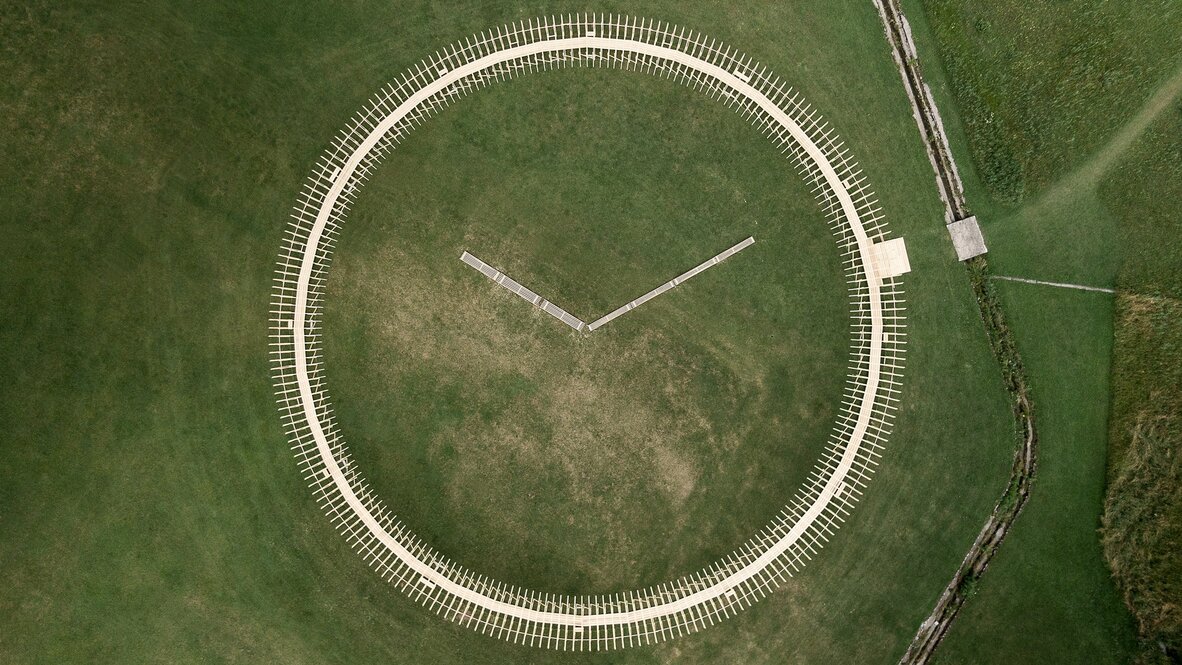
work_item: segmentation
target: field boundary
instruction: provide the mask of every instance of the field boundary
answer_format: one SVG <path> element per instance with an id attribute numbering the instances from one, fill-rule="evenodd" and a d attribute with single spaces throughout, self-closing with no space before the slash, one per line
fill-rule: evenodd
<path id="1" fill-rule="evenodd" d="M 921 625 L 899 662 L 903 665 L 928 663 L 966 601 L 975 591 L 976 585 L 1028 499 L 1037 467 L 1037 433 L 1024 366 L 991 282 L 985 256 L 976 256 L 965 261 L 992 352 L 1001 367 L 1019 433 L 1009 480 L 1000 498 L 950 581 Z M 917 52 L 908 23 L 897 0 L 873 0 L 884 26 L 886 37 L 903 79 L 924 144 L 935 172 L 945 206 L 946 222 L 968 217 L 968 209 L 959 177 L 934 99 L 922 76 Z"/>
<path id="2" fill-rule="evenodd" d="M 300 195 L 278 259 L 271 313 L 272 367 L 280 413 L 297 459 L 320 505 L 358 553 L 401 591 L 449 620 L 499 638 L 536 647 L 584 651 L 613 649 L 660 642 L 703 629 L 754 604 L 799 570 L 831 539 L 861 494 L 893 426 L 906 340 L 900 276 L 880 273 L 873 259 L 876 245 L 890 240 L 880 209 L 857 166 L 832 129 L 782 81 L 748 57 L 697 32 L 645 19 L 604 15 L 581 15 L 528 20 L 476 35 L 430 56 L 371 99 L 322 156 Z M 452 562 L 410 531 L 374 493 L 356 468 L 333 415 L 324 377 L 321 335 L 324 290 L 332 249 L 361 184 L 409 132 L 469 92 L 526 73 L 568 67 L 592 67 L 641 71 L 681 82 L 727 105 L 777 145 L 805 180 L 823 209 L 843 258 L 851 315 L 851 349 L 845 393 L 828 446 L 803 486 L 763 529 L 724 558 L 695 573 L 645 589 L 601 596 L 565 596 L 524 589 L 489 579 Z"/>

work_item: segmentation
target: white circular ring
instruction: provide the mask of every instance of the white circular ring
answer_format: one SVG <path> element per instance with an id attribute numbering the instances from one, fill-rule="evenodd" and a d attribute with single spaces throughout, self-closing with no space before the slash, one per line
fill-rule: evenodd
<path id="1" fill-rule="evenodd" d="M 453 621 L 514 642 L 568 650 L 601 650 L 653 643 L 701 629 L 753 604 L 798 570 L 830 538 L 860 494 L 890 430 L 902 365 L 904 328 L 901 286 L 896 276 L 880 275 L 873 247 L 888 236 L 871 191 L 833 132 L 787 87 L 760 65 L 699 33 L 650 20 L 610 15 L 582 15 L 534 19 L 477 35 L 419 63 L 397 83 L 380 91 L 333 142 L 303 189 L 281 250 L 273 294 L 271 324 L 272 369 L 281 415 L 299 463 L 323 508 L 354 548 L 384 576 L 416 600 Z M 468 92 L 522 73 L 571 66 L 640 70 L 680 81 L 730 105 L 781 148 L 815 192 L 842 252 L 851 305 L 851 356 L 842 408 L 827 449 L 803 487 L 767 526 L 727 557 L 698 572 L 648 589 L 610 595 L 574 597 L 536 592 L 493 581 L 448 561 L 407 529 L 369 489 L 354 466 L 333 418 L 324 383 L 319 323 L 325 279 L 336 235 L 357 192 L 379 161 L 415 126 Z"/>

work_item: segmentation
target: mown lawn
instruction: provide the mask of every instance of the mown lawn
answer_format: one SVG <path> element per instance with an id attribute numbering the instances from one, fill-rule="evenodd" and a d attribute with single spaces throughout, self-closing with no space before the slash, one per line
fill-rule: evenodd
<path id="1" fill-rule="evenodd" d="M 834 541 L 805 572 L 760 606 L 713 630 L 661 646 L 602 657 L 547 654 L 496 642 L 438 620 L 384 584 L 333 530 L 302 483 L 279 426 L 270 387 L 266 327 L 272 265 L 289 209 L 308 168 L 362 100 L 424 54 L 482 28 L 553 9 L 538 3 L 412 3 L 333 6 L 30 4 L 0 9 L 0 179 L 5 262 L 0 272 L 0 432 L 0 618 L 0 660 L 7 662 L 784 662 L 895 662 L 1005 482 L 1011 438 L 1009 416 L 963 271 L 952 258 L 928 166 L 871 4 L 818 1 L 781 6 L 652 4 L 626 8 L 693 26 L 740 46 L 785 75 L 839 129 L 875 185 L 894 230 L 907 238 L 914 272 L 907 280 L 911 348 L 896 434 L 865 499 Z M 334 340 L 342 415 L 372 471 L 441 544 L 506 575 L 554 587 L 643 583 L 697 566 L 774 505 L 823 429 L 831 365 L 844 342 L 827 245 L 787 163 L 775 164 L 757 133 L 669 85 L 603 77 L 604 96 L 622 101 L 606 112 L 592 99 L 602 79 L 575 73 L 513 84 L 457 105 L 390 160 L 359 208 L 355 235 L 342 239 Z M 683 511 L 659 493 L 651 516 L 640 489 L 664 468 L 644 457 L 623 469 L 591 466 L 584 495 L 517 496 L 478 492 L 472 474 L 426 458 L 410 474 L 389 464 L 426 450 L 427 437 L 402 449 L 396 418 L 372 408 L 414 397 L 408 377 L 384 375 L 399 348 L 378 334 L 403 304 L 391 298 L 365 312 L 366 298 L 387 295 L 390 276 L 419 264 L 433 270 L 413 285 L 424 290 L 441 274 L 504 322 L 597 366 L 614 361 L 604 350 L 578 349 L 488 290 L 455 260 L 458 237 L 404 234 L 487 212 L 462 240 L 553 288 L 556 300 L 587 317 L 650 275 L 716 251 L 714 243 L 759 222 L 770 239 L 695 284 L 603 334 L 605 345 L 691 322 L 686 316 L 754 296 L 729 280 L 743 277 L 779 292 L 783 300 L 752 300 L 748 318 L 718 317 L 674 341 L 688 348 L 730 338 L 735 321 L 788 337 L 800 342 L 795 350 L 743 336 L 741 353 L 694 350 L 687 358 L 785 363 L 784 378 L 767 395 L 817 409 L 771 435 L 740 440 L 740 461 L 673 440 L 669 459 L 693 462 Z M 552 536 L 587 545 L 606 518 L 567 525 L 560 510 L 596 507 L 588 497 L 614 500 L 638 563 L 604 571 L 611 548 L 577 560 Z M 544 217 L 602 225 L 624 217 L 651 221 L 644 234 L 618 237 L 583 227 L 596 252 L 572 252 L 548 264 L 537 256 L 564 238 Z M 486 549 L 491 521 L 455 509 L 470 498 L 487 519 L 497 497 L 511 500 L 509 518 L 549 520 L 500 552 Z M 502 151 L 523 144 L 551 93 L 571 100 L 538 143 L 570 150 L 532 167 Z M 425 363 L 416 384 L 432 428 L 464 415 L 467 404 Z M 707 398 L 757 383 L 720 366 L 717 388 L 694 381 L 680 396 L 713 423 L 728 414 Z M 653 195 L 619 200 L 609 216 L 547 208 L 569 197 L 629 196 L 640 190 Z M 609 168 L 610 148 L 650 145 L 652 156 L 620 152 L 610 180 L 563 178 L 566 168 Z M 444 200 L 453 189 L 464 209 L 408 208 L 406 195 Z M 621 98 L 633 94 L 679 118 L 665 126 Z M 710 530 L 655 531 L 667 517 L 712 521 Z M 508 377 L 502 387 L 545 395 L 558 378 L 541 375 L 535 386 Z M 638 241 L 650 234 L 671 239 L 667 266 Z M 514 465 L 478 450 L 470 456 L 504 478 Z M 486 197 L 471 188 L 479 178 L 514 186 Z M 563 128 L 582 119 L 588 144 L 572 145 Z M 522 544 L 548 548 L 537 564 L 522 566 Z M 795 427 L 803 447 L 764 448 Z M 729 492 L 747 472 L 770 489 Z M 564 488 L 561 474 L 553 485 L 522 472 L 522 487 Z M 654 178 L 656 167 L 686 169 L 681 180 Z M 689 117 L 710 131 L 672 135 Z M 703 194 L 749 194 L 747 207 Z M 595 481 L 617 475 L 620 498 Z M 591 571 L 554 566 L 550 552 Z M 381 259 L 402 252 L 415 260 L 391 266 Z M 601 291 L 581 288 L 606 271 Z M 433 249 L 450 251 L 442 265 L 427 255 Z M 775 412 L 751 406 L 753 420 Z M 397 177 L 421 166 L 417 181 Z M 714 131 L 736 144 L 714 145 Z"/>
<path id="2" fill-rule="evenodd" d="M 1097 509 L 1103 499 L 1109 362 L 1112 335 L 1109 309 L 1096 304 L 1096 300 L 1112 300 L 1111 294 L 1063 290 L 1042 292 L 1046 287 L 1001 282 L 998 289 L 1008 320 L 1019 342 L 1030 380 L 1040 436 L 1038 473 L 1031 498 L 1007 540 L 981 580 L 977 595 L 969 600 L 937 656 L 938 663 L 1004 663 L 1038 658 L 1061 663 L 1095 662 L 1112 663 L 1126 661 L 1135 641 L 1131 620 L 1114 589 L 1097 536 Z"/>

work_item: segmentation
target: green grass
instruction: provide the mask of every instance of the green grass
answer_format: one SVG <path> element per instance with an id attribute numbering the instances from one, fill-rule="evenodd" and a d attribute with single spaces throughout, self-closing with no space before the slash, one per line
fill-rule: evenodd
<path id="1" fill-rule="evenodd" d="M 1109 208 L 1121 211 L 1120 236 L 1124 260 L 1118 278 L 1122 299 L 1118 325 L 1128 328 L 1117 332 L 1117 389 L 1113 397 L 1113 442 L 1112 459 L 1114 473 L 1141 410 L 1154 394 L 1163 401 L 1160 412 L 1169 412 L 1177 404 L 1178 394 L 1170 388 L 1178 384 L 1177 364 L 1171 361 L 1177 350 L 1171 315 L 1182 296 L 1182 268 L 1177 259 L 1176 246 L 1182 235 L 1182 225 L 1171 202 L 1182 192 L 1182 168 L 1179 164 L 1182 148 L 1179 132 L 1182 128 L 1182 101 L 1175 101 L 1123 159 L 1116 173 L 1104 183 L 1100 195 Z"/>
<path id="2" fill-rule="evenodd" d="M 919 39 L 929 45 L 925 68 L 941 108 L 950 108 L 945 117 L 971 209 L 979 216 L 991 251 L 991 263 L 1003 274 L 1112 287 L 1120 264 L 1119 210 L 1112 210 L 1098 198 L 1098 187 L 1128 146 L 1160 110 L 1154 94 L 1177 88 L 1182 71 L 1182 50 L 1171 36 L 1182 32 L 1182 9 L 1176 3 L 1120 4 L 1096 2 L 1076 3 L 1069 12 L 1050 5 L 1002 2 L 986 4 L 937 0 L 914 3 L 913 18 Z M 1023 172 L 1021 184 L 1008 193 L 993 186 L 991 172 L 1008 169 Z M 990 151 L 1008 153 L 1015 162 L 1010 166 L 992 166 Z"/>
<path id="3" fill-rule="evenodd" d="M 462 103 L 405 143 L 359 202 L 339 250 L 327 298 L 326 351 L 338 416 L 374 486 L 415 530 L 461 561 L 499 578 L 569 594 L 637 588 L 704 567 L 760 528 L 805 479 L 825 446 L 841 399 L 848 347 L 847 298 L 838 249 L 804 183 L 785 177 L 783 156 L 726 108 L 672 82 L 654 82 L 646 74 L 574 70 L 507 83 Z M 457 259 L 465 248 L 589 322 L 751 234 L 758 242 L 740 255 L 589 336 L 580 335 L 490 282 Z M 577 111 L 599 108 L 590 118 Z"/>
<path id="4" fill-rule="evenodd" d="M 1003 272 L 1045 279 L 1111 287 L 1118 283 L 1118 273 L 1141 263 L 1142 248 L 1153 243 L 1162 232 L 1144 222 L 1140 211 L 1103 192 L 1109 189 L 1108 181 L 1115 178 L 1137 182 L 1139 187 L 1153 187 L 1162 176 L 1160 170 L 1171 168 L 1172 161 L 1127 160 L 1126 155 L 1157 119 L 1169 114 L 1175 99 L 1182 93 L 1182 68 L 1176 68 L 1169 77 L 1152 87 L 1152 95 L 1105 143 L 1071 171 L 1017 209 L 1008 211 L 985 205 L 989 212 L 984 227 L 998 258 L 997 263 Z M 1159 214 L 1154 219 L 1164 219 L 1167 229 L 1176 223 Z"/>
<path id="5" fill-rule="evenodd" d="M 0 275 L 0 377 L 0 479 L 0 660 L 7 662 L 784 662 L 895 662 L 959 560 L 1005 479 L 1011 442 L 1005 400 L 962 269 L 952 259 L 930 173 L 872 5 L 815 1 L 787 6 L 654 4 L 634 10 L 700 28 L 748 51 L 787 77 L 839 130 L 875 185 L 894 230 L 906 236 L 914 271 L 907 279 L 911 347 L 897 430 L 866 498 L 821 557 L 760 606 L 714 629 L 666 645 L 599 657 L 549 654 L 503 644 L 445 623 L 388 587 L 352 552 L 315 505 L 287 449 L 271 396 L 265 332 L 272 266 L 289 209 L 306 172 L 332 136 L 369 95 L 422 55 L 482 28 L 556 9 L 538 4 L 417 3 L 237 9 L 216 3 L 124 7 L 42 4 L 0 9 L 0 153 L 0 222 L 7 247 Z M 402 450 L 386 420 L 363 418 L 391 395 L 348 394 L 367 385 L 418 392 L 436 423 L 459 422 L 466 395 L 439 381 L 430 365 L 414 377 L 387 375 L 397 349 L 364 323 L 394 315 L 398 301 L 378 302 L 372 316 L 354 308 L 388 292 L 387 252 L 406 252 L 405 269 L 443 270 L 500 324 L 577 356 L 591 368 L 617 361 L 601 349 L 576 349 L 544 319 L 512 316 L 522 303 L 502 298 L 458 264 L 455 237 L 396 245 L 413 227 L 392 222 L 413 213 L 402 194 L 422 196 L 421 219 L 441 224 L 453 214 L 425 204 L 452 188 L 463 192 L 462 219 L 489 200 L 487 226 L 473 225 L 472 249 L 524 271 L 577 313 L 589 317 L 653 275 L 717 250 L 714 243 L 758 220 L 777 238 L 813 220 L 787 165 L 712 175 L 702 166 L 713 158 L 766 160 L 767 145 L 754 131 L 653 78 L 648 88 L 622 74 L 605 94 L 635 93 L 745 142 L 722 150 L 698 132 L 672 144 L 652 138 L 652 162 L 624 153 L 610 179 L 565 180 L 551 169 L 579 161 L 559 154 L 532 165 L 496 152 L 537 139 L 558 147 L 575 121 L 556 116 L 543 136 L 513 113 L 542 114 L 538 104 L 498 89 L 467 100 L 425 128 L 383 168 L 340 246 L 338 316 L 360 323 L 332 341 L 342 382 L 334 391 L 373 476 L 432 534 L 492 571 L 556 586 L 624 584 L 682 571 L 721 548 L 780 498 L 808 448 L 763 449 L 758 435 L 736 448 L 785 472 L 771 493 L 712 494 L 711 482 L 735 483 L 738 473 L 720 450 L 691 457 L 701 472 L 683 515 L 710 519 L 705 502 L 718 500 L 710 531 L 671 532 L 669 558 L 637 549 L 637 566 L 615 571 L 521 570 L 520 551 L 478 552 L 492 522 L 487 515 L 426 514 L 444 501 L 449 477 L 464 501 L 489 499 L 444 460 L 422 459 L 404 488 L 388 463 L 427 451 L 426 426 L 404 425 L 422 438 Z M 622 319 L 595 344 L 643 342 L 642 330 L 665 330 L 723 299 L 742 304 L 729 278 L 787 279 L 781 298 L 757 301 L 818 358 L 787 357 L 771 343 L 759 359 L 782 356 L 792 378 L 825 394 L 836 318 L 828 289 L 813 298 L 798 290 L 832 278 L 772 260 L 759 244 L 681 292 Z M 613 239 L 588 228 L 580 239 L 590 248 L 548 263 L 536 259 L 554 238 L 512 226 L 535 218 L 501 213 L 561 201 L 465 191 L 458 178 L 527 184 L 530 170 L 571 197 L 652 191 L 654 197 L 617 201 L 611 215 L 645 211 L 650 231 L 668 238 L 681 212 L 701 215 L 661 266 L 636 237 Z M 709 364 L 726 354 L 692 348 L 726 336 L 732 319 L 719 318 L 666 347 L 673 358 L 696 358 L 719 385 L 686 392 L 687 407 L 716 420 L 722 412 L 702 396 L 729 391 L 740 403 L 748 384 Z M 642 145 L 657 119 L 591 106 L 588 87 L 560 87 L 560 76 L 512 83 L 522 91 L 571 95 L 571 114 L 587 116 L 589 140 L 617 117 Z M 596 466 L 595 474 L 619 474 L 621 513 L 646 521 L 636 488 L 661 472 L 638 463 L 636 474 Z M 587 543 L 594 525 L 551 520 L 528 541 L 562 554 L 550 535 Z M 706 225 L 725 203 L 684 187 L 749 194 L 750 217 L 736 203 L 726 207 L 732 228 Z M 398 172 L 416 166 L 436 168 L 440 190 L 410 189 Z M 552 388 L 556 377 L 539 374 L 534 386 L 507 373 L 490 387 L 523 393 Z M 817 248 L 808 265 L 824 267 L 830 250 L 813 228 L 786 255 Z M 661 158 L 687 169 L 683 180 L 662 182 L 647 168 Z M 555 512 L 589 504 L 579 496 L 550 495 Z M 653 521 L 625 525 L 639 544 L 658 540 L 642 528 Z M 606 549 L 583 560 L 600 567 L 627 548 Z M 548 514 L 544 507 L 517 505 L 516 519 Z M 553 480 L 523 478 L 548 490 L 570 481 L 557 473 Z M 802 445 L 822 427 L 803 418 Z M 430 249 L 450 250 L 442 265 L 425 257 Z M 537 240 L 516 251 L 499 238 Z M 576 283 L 609 272 L 592 290 Z M 676 192 L 701 204 L 682 211 Z M 586 223 L 607 222 L 579 209 Z M 516 169 L 493 179 L 499 164 Z"/>
<path id="6" fill-rule="evenodd" d="M 1009 323 L 1020 344 L 1030 381 L 1039 432 L 1039 467 L 1030 499 L 1006 541 L 977 585 L 978 593 L 966 605 L 937 654 L 939 663 L 978 663 L 1041 660 L 1048 662 L 1122 662 L 1136 643 L 1130 620 L 1113 587 L 1096 535 L 1098 508 L 1104 492 L 1108 359 L 1111 352 L 1111 321 L 1106 308 L 1096 306 L 1095 300 L 1113 298 L 1107 294 L 1058 290 L 1046 293 L 1034 285 L 1002 283 L 997 285 Z"/>
<path id="7" fill-rule="evenodd" d="M 1178 65 L 1177 35 L 1182 28 L 1182 7 L 1169 0 L 1135 3 L 1114 3 L 1097 0 L 1074 3 L 1068 8 L 1051 4 L 1033 5 L 1013 0 L 979 4 L 965 0 L 925 0 L 925 5 L 953 92 L 961 109 L 968 142 L 982 182 L 997 200 L 1013 204 L 1046 187 L 1100 147 L 1147 98 L 1154 85 Z"/>
<path id="8" fill-rule="evenodd" d="M 1176 416 L 1182 408 L 1182 373 L 1178 359 L 1182 349 L 1182 270 L 1175 252 L 1182 234 L 1176 210 L 1169 203 L 1182 194 L 1182 139 L 1182 104 L 1175 102 L 1125 158 L 1118 173 L 1103 186 L 1101 196 L 1111 208 L 1122 211 L 1121 228 L 1125 258 L 1118 280 L 1121 291 L 1117 307 L 1109 459 L 1110 488 L 1105 509 L 1105 548 L 1125 600 L 1133 610 L 1147 643 L 1146 653 L 1158 653 L 1164 645 L 1176 659 L 1182 657 L 1182 617 L 1178 609 L 1182 591 L 1182 477 L 1176 454 L 1182 442 L 1182 428 Z"/>
<path id="9" fill-rule="evenodd" d="M 1182 235 L 1182 223 L 1172 202 L 1182 191 L 1182 100 L 1176 96 L 1160 113 L 1155 121 L 1124 156 L 1100 189 L 1100 196 L 1106 207 L 1120 212 L 1120 245 L 1123 260 L 1117 284 L 1123 291 L 1182 298 L 1182 269 L 1174 244 Z"/>
<path id="10" fill-rule="evenodd" d="M 1148 282 L 1158 289 L 1178 283 L 1172 243 L 1177 225 L 1168 190 L 1178 180 L 1176 143 L 1151 155 L 1144 145 L 1166 146 L 1182 77 L 1182 50 L 1173 37 L 1182 27 L 1182 15 L 1175 4 L 1076 3 L 1068 13 L 1061 7 L 997 2 L 984 6 L 932 1 L 918 21 L 920 38 L 936 43 L 942 61 L 928 69 L 948 124 L 972 209 L 981 217 L 993 267 L 1002 274 L 1123 289 L 1118 298 L 1077 298 L 1052 290 L 1006 285 L 1007 309 L 1015 312 L 1019 346 L 1030 369 L 1045 460 L 1030 503 L 1018 526 L 1028 532 L 1048 534 L 1041 540 L 1017 530 L 949 640 L 949 657 L 967 658 L 1001 643 L 1007 655 L 1023 659 L 1074 662 L 1070 645 L 1094 645 L 1123 646 L 1127 660 L 1135 651 L 1118 631 L 1123 622 L 1109 612 L 1112 584 L 1094 571 L 1095 544 L 1085 546 L 1082 534 L 1098 528 L 1105 468 L 1095 463 L 1107 432 L 1108 479 L 1119 473 L 1119 452 L 1130 442 L 1137 410 L 1152 402 L 1150 390 L 1172 385 L 1163 368 L 1177 364 L 1177 353 L 1166 339 L 1146 338 L 1125 321 L 1132 304 L 1127 291 Z M 1020 550 L 1027 546 L 1041 552 L 1070 526 L 1080 547 L 1073 558 L 1029 556 Z M 1017 616 L 1056 617 L 1035 642 L 1007 628 Z M 1075 445 L 1080 455 L 1072 474 L 1057 470 L 1055 446 Z M 1143 567 L 1136 587 L 1146 590 L 1145 578 L 1173 579 L 1168 565 L 1147 576 Z M 1069 340 L 1091 355 L 1068 354 L 1047 342 Z M 1060 611 L 1048 593 L 1076 600 L 1077 612 Z M 1157 562 L 1160 557 L 1144 551 L 1124 554 L 1124 561 Z M 1112 357 L 1114 363 L 1112 383 L 1101 379 Z M 1167 399 L 1153 407 L 1165 414 L 1171 407 Z M 1112 399 L 1111 425 L 1102 415 Z M 1114 310 L 1117 315 L 1115 347 L 1112 342 Z"/>

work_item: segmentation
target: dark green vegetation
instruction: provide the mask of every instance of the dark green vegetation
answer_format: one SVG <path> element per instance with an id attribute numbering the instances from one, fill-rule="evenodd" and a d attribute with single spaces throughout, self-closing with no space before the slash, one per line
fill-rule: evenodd
<path id="1" fill-rule="evenodd" d="M 1159 438 L 1175 428 L 1159 416 L 1176 412 L 1176 368 L 1179 351 L 1162 289 L 1178 282 L 1175 252 L 1179 216 L 1170 204 L 1179 180 L 1176 142 L 1164 140 L 1169 131 L 1177 132 L 1177 96 L 1182 86 L 1182 7 L 1174 3 L 1074 3 L 1069 12 L 1060 6 L 1002 2 L 989 4 L 925 1 L 931 28 L 920 19 L 917 34 L 939 53 L 945 69 L 928 67 L 942 107 L 960 112 L 945 114 L 973 210 L 982 217 L 993 267 L 1000 274 L 1119 288 L 1117 297 L 1016 284 L 998 284 L 1030 373 L 1042 445 L 1040 469 L 1033 496 L 1014 533 L 951 634 L 942 658 L 978 662 L 987 650 L 996 658 L 1072 662 L 1106 653 L 1111 660 L 1156 656 L 1162 622 L 1177 605 L 1177 528 L 1165 507 L 1178 504 L 1169 460 L 1158 460 L 1151 475 L 1124 464 L 1123 452 L 1129 445 L 1142 415 Z M 1120 590 L 1137 615 L 1145 638 L 1139 650 L 1129 643 L 1125 620 L 1112 610 L 1115 589 L 1101 566 L 1098 537 L 1105 477 L 1114 483 L 1109 494 L 1108 554 Z M 1123 536 L 1114 535 L 1113 506 L 1122 506 Z M 1141 326 L 1156 321 L 1157 338 L 1147 338 Z M 1148 437 L 1133 461 L 1143 460 L 1153 442 Z"/>
<path id="2" fill-rule="evenodd" d="M 1100 191 L 1107 205 L 1124 211 L 1121 230 L 1126 257 L 1119 276 L 1113 379 L 1112 419 L 1110 423 L 1109 490 L 1104 519 L 1104 547 L 1118 583 L 1144 634 L 1165 646 L 1175 659 L 1182 659 L 1182 420 L 1182 361 L 1182 265 L 1177 254 L 1182 242 L 1182 218 L 1175 204 L 1182 196 L 1182 102 L 1175 101 L 1122 162 L 1122 169 Z"/>
<path id="3" fill-rule="evenodd" d="M 1011 439 L 1004 395 L 961 268 L 953 262 L 927 163 L 870 3 L 819 1 L 780 6 L 758 3 L 691 9 L 678 2 L 627 8 L 699 28 L 738 45 L 797 83 L 855 150 L 896 231 L 906 236 L 915 272 L 907 278 L 911 348 L 899 425 L 868 494 L 835 539 L 804 573 L 758 607 L 712 630 L 662 646 L 599 657 L 546 654 L 492 640 L 440 621 L 383 583 L 331 528 L 300 479 L 276 417 L 268 373 L 266 322 L 272 265 L 289 207 L 317 155 L 365 98 L 424 53 L 490 25 L 547 11 L 541 4 L 416 3 L 236 9 L 237 4 L 9 5 L 0 13 L 0 180 L 5 263 L 0 271 L 0 446 L 0 662 L 463 662 L 894 662 L 963 554 L 1007 474 Z M 653 158 L 623 153 L 609 179 L 564 180 L 545 172 L 537 180 L 575 197 L 611 202 L 610 214 L 571 208 L 579 223 L 604 223 L 632 214 L 667 239 L 679 218 L 691 226 L 666 260 L 631 238 L 584 232 L 589 248 L 547 263 L 499 238 L 557 241 L 511 226 L 544 222 L 530 207 L 528 170 L 502 174 L 524 192 L 491 190 L 497 150 L 539 140 L 562 146 L 564 126 L 631 135 L 644 146 L 656 119 L 592 106 L 589 87 L 563 88 L 573 103 L 539 128 L 513 115 L 516 109 L 538 118 L 541 108 L 498 89 L 464 101 L 416 134 L 404 166 L 392 155 L 342 241 L 336 317 L 345 322 L 393 276 L 425 264 L 470 294 L 468 322 L 492 321 L 541 344 L 574 345 L 551 325 L 493 291 L 459 264 L 454 234 L 417 249 L 396 244 L 415 230 L 408 217 L 439 224 L 474 214 L 477 196 L 446 175 L 487 179 L 487 223 L 463 242 L 552 289 L 555 300 L 586 317 L 689 260 L 757 220 L 775 238 L 801 225 L 800 248 L 780 246 L 798 265 L 777 263 L 770 252 L 741 255 L 685 290 L 628 317 L 586 345 L 635 343 L 640 351 L 705 346 L 735 322 L 722 317 L 675 336 L 668 323 L 727 299 L 763 314 L 792 316 L 785 330 L 822 355 L 845 344 L 845 330 L 832 340 L 836 293 L 792 291 L 831 283 L 832 250 L 817 233 L 786 161 L 772 173 L 723 172 L 743 156 L 775 169 L 758 134 L 668 84 L 589 74 L 611 99 L 630 91 L 681 114 L 745 143 L 722 147 L 706 132 L 683 133 L 669 147 L 652 138 Z M 710 447 L 689 459 L 702 473 L 686 501 L 686 516 L 712 519 L 695 501 L 718 500 L 711 523 L 670 533 L 666 556 L 643 551 L 617 571 L 519 570 L 514 548 L 482 550 L 488 502 L 512 494 L 507 487 L 481 494 L 445 459 L 424 461 L 403 479 L 387 463 L 428 448 L 398 439 L 436 425 L 363 420 L 373 390 L 405 389 L 431 419 L 463 431 L 450 384 L 425 365 L 419 378 L 386 375 L 406 351 L 371 327 L 334 331 L 333 352 L 369 365 L 333 368 L 357 383 L 335 391 L 374 476 L 425 528 L 481 567 L 549 585 L 652 583 L 716 553 L 779 497 L 708 495 L 710 481 L 733 482 L 725 452 Z M 546 518 L 529 541 L 562 556 L 551 536 L 591 543 L 595 523 L 566 524 L 549 516 L 589 505 L 582 495 L 511 496 L 512 519 Z M 747 206 L 728 205 L 722 227 L 711 227 L 673 196 L 673 186 L 704 186 L 706 193 L 750 192 Z M 647 521 L 636 488 L 663 475 L 640 449 L 634 474 L 594 465 L 587 473 L 619 476 L 621 514 Z M 809 405 L 809 391 L 830 394 L 829 374 L 809 375 L 808 359 L 787 360 L 790 380 L 764 393 Z M 695 352 L 694 359 L 740 407 L 748 376 L 715 362 L 730 352 Z M 781 302 L 742 293 L 727 280 L 748 276 L 766 285 L 779 274 L 789 281 Z M 417 214 L 396 175 L 408 165 L 434 169 L 438 189 L 416 188 Z M 534 457 L 522 459 L 522 482 L 537 490 L 570 487 L 568 477 L 529 478 Z M 446 473 L 477 514 L 434 514 L 449 501 Z M 559 76 L 511 83 L 517 90 L 559 95 Z M 783 448 L 768 471 L 795 472 L 806 452 Z M 532 387 L 507 371 L 495 387 L 527 396 Z M 402 323 L 394 300 L 378 301 L 372 318 Z M 716 216 L 725 204 L 690 190 L 681 194 Z M 691 390 L 689 404 L 713 423 L 721 412 Z M 579 349 L 579 363 L 620 362 L 595 348 Z M 659 196 L 628 201 L 606 195 L 633 187 Z M 804 416 L 799 441 L 808 446 L 821 426 Z M 624 525 L 638 543 L 657 539 L 638 531 L 661 520 Z M 652 170 L 658 160 L 684 177 L 664 182 Z M 449 250 L 440 264 L 415 253 L 432 247 Z M 599 566 L 622 551 L 603 549 L 585 560 Z M 752 439 L 735 450 L 769 458 Z M 628 144 L 609 136 L 590 145 L 624 149 Z M 606 264 L 566 269 L 580 255 Z M 672 510 L 658 489 L 653 510 Z M 427 204 L 458 199 L 454 212 Z M 800 215 L 800 219 L 762 220 L 764 214 Z M 796 318 L 816 306 L 816 321 Z M 557 154 L 550 165 L 577 162 Z"/>
<path id="4" fill-rule="evenodd" d="M 981 179 L 998 200 L 1014 203 L 1044 188 L 1100 147 L 1138 107 L 1146 94 L 1170 69 L 1176 55 L 1182 8 L 1172 0 L 1121 3 L 1094 1 L 1073 3 L 1069 6 L 1004 0 L 982 3 L 959 0 L 928 0 L 923 2 L 940 48 L 949 83 L 959 105 L 968 142 Z"/>

